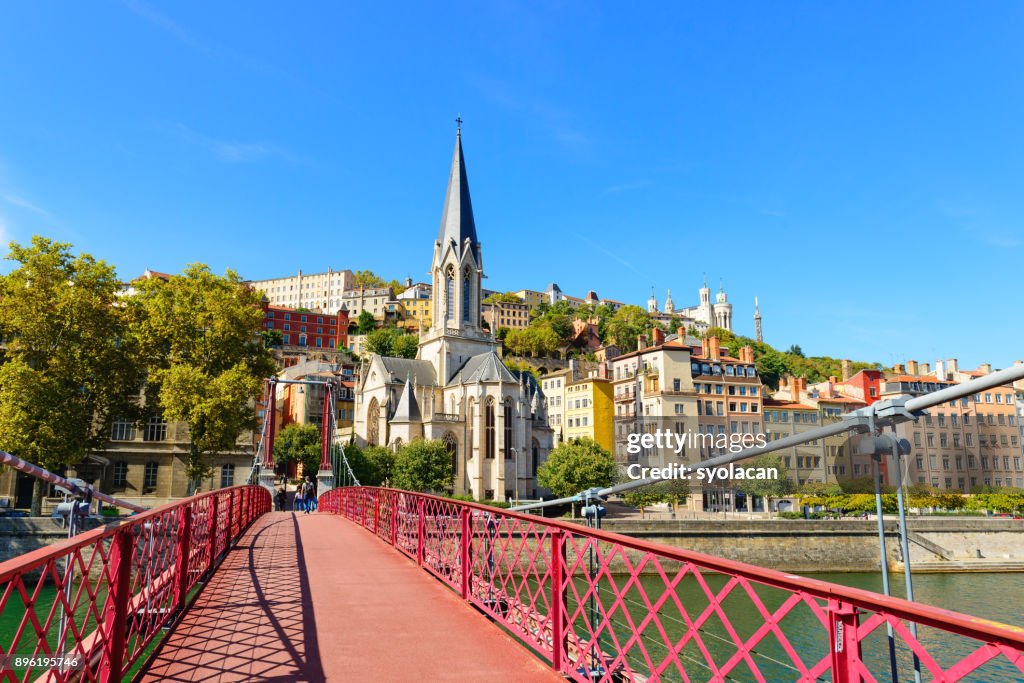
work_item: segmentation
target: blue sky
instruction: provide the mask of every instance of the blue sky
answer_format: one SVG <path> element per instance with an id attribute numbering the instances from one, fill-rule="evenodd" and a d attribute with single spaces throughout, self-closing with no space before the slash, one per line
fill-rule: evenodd
<path id="1" fill-rule="evenodd" d="M 1024 253 L 1024 41 L 1021 3 L 658 3 L 532 2 L 383 4 L 247 2 L 219 3 L 102 0 L 88 3 L 2 3 L 0 19 L 0 238 L 24 241 L 41 232 L 113 262 L 124 277 L 201 261 L 254 279 L 335 268 L 370 268 L 387 277 L 423 278 L 429 265 L 459 113 L 489 288 L 541 288 L 554 279 L 566 293 L 586 293 L 643 304 L 653 284 L 661 301 L 670 286 L 677 306 L 695 303 L 701 279 L 726 283 L 738 332 L 753 335 L 753 298 L 759 296 L 767 342 L 783 347 L 798 342 L 806 352 L 884 362 L 958 357 L 964 367 L 987 361 L 1001 368 L 1024 356 L 1021 263 Z"/>

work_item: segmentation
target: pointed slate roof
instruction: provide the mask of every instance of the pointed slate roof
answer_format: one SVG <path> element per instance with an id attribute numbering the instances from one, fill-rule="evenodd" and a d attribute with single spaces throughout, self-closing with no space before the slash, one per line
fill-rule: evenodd
<path id="1" fill-rule="evenodd" d="M 430 385 L 436 382 L 433 364 L 426 360 L 398 358 L 386 356 L 378 356 L 389 376 L 386 380 L 389 383 L 404 382 L 411 376 L 417 385 Z"/>
<path id="2" fill-rule="evenodd" d="M 485 382 L 517 382 L 517 378 L 509 371 L 495 351 L 484 353 L 470 357 L 461 368 L 456 371 L 448 383 L 448 387 L 464 383 Z"/>
<path id="3" fill-rule="evenodd" d="M 453 239 L 460 255 L 465 240 L 468 238 L 475 249 L 478 243 L 463 152 L 461 142 L 461 131 L 458 132 L 437 241 L 443 246 Z"/>
<path id="4" fill-rule="evenodd" d="M 407 378 L 401 395 L 398 400 L 394 414 L 391 419 L 392 422 L 413 422 L 420 421 L 421 417 L 420 411 L 412 388 L 411 379 Z"/>

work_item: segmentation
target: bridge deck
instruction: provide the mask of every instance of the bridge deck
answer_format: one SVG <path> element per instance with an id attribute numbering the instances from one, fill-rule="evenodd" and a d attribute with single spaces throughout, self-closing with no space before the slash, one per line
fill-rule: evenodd
<path id="1" fill-rule="evenodd" d="M 142 674 L 142 681 L 339 681 L 456 681 L 460 680 L 563 681 L 520 645 L 403 556 L 362 529 L 333 514 L 270 513 L 258 520 L 230 553 L 197 600 L 168 635 Z"/>

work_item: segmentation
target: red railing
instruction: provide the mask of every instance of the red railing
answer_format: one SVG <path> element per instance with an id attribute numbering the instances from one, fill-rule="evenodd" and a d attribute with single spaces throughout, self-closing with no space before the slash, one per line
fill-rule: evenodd
<path id="1" fill-rule="evenodd" d="M 912 681 L 915 656 L 924 681 L 1024 681 L 1024 630 L 909 601 L 643 541 L 558 520 L 539 518 L 475 504 L 395 490 L 351 487 L 332 490 L 320 498 L 319 511 L 344 515 L 394 546 L 545 658 L 555 670 L 577 681 L 833 681 L 837 682 Z M 912 636 L 909 623 L 917 623 L 918 635 Z M 887 634 L 888 626 L 894 631 L 891 650 Z"/>
<path id="2" fill-rule="evenodd" d="M 144 654 L 156 635 L 185 605 L 191 590 L 217 566 L 219 559 L 252 521 L 272 508 L 270 494 L 260 486 L 241 486 L 201 494 L 169 504 L 1 563 L 0 571 L 0 681 L 119 681 Z"/>

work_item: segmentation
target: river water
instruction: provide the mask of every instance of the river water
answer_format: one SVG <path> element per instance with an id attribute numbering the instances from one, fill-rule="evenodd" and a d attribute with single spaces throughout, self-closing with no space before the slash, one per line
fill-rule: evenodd
<path id="1" fill-rule="evenodd" d="M 1024 573 L 947 573 L 914 576 L 916 601 L 1024 628 Z M 714 614 L 699 629 L 700 639 L 694 639 L 679 652 L 679 660 L 690 680 L 705 680 L 711 677 L 708 658 L 720 667 L 738 651 L 728 629 L 733 629 L 741 639 L 747 639 L 765 623 L 765 618 L 747 594 L 737 586 L 721 604 L 729 623 Z M 655 662 L 669 655 L 665 642 L 678 642 L 689 630 L 685 619 L 695 619 L 710 603 L 698 581 L 688 577 L 677 585 L 674 592 L 686 615 L 674 601 L 666 601 L 658 613 L 664 636 L 654 628 L 644 629 L 643 640 L 648 653 Z M 782 618 L 778 629 L 808 668 L 828 654 L 827 629 L 811 608 L 801 603 Z M 800 677 L 782 641 L 772 632 L 755 647 L 749 663 L 743 663 L 725 680 L 736 681 L 756 681 L 758 672 L 768 681 L 795 680 Z M 918 637 L 938 663 L 947 668 L 978 647 L 974 641 L 936 629 L 922 628 Z M 877 681 L 893 681 L 889 643 L 884 625 L 879 627 L 862 644 L 862 657 Z M 1021 683 L 1024 675 L 1003 657 L 997 657 L 963 681 Z M 881 573 L 832 573 L 808 575 L 809 577 L 882 593 Z M 898 681 L 913 681 L 913 655 L 897 634 L 895 654 Z M 755 590 L 770 613 L 782 605 L 788 594 L 760 586 Z M 641 579 L 647 597 L 653 604 L 665 591 L 663 578 L 646 576 Z M 638 591 L 630 591 L 624 606 L 637 617 L 646 612 Z M 629 660 L 636 670 L 650 669 L 636 645 L 629 646 Z M 724 587 L 727 578 L 710 574 L 704 577 L 712 593 Z M 635 618 L 614 618 L 617 641 L 624 645 L 626 640 L 618 637 L 620 629 L 630 631 L 627 621 Z M 903 598 L 903 574 L 892 574 L 893 594 Z M 662 680 L 683 680 L 674 663 Z M 604 650 L 616 650 L 611 637 L 601 639 Z M 922 667 L 922 680 L 933 680 L 926 667 Z M 827 674 L 821 680 L 832 680 Z"/>

